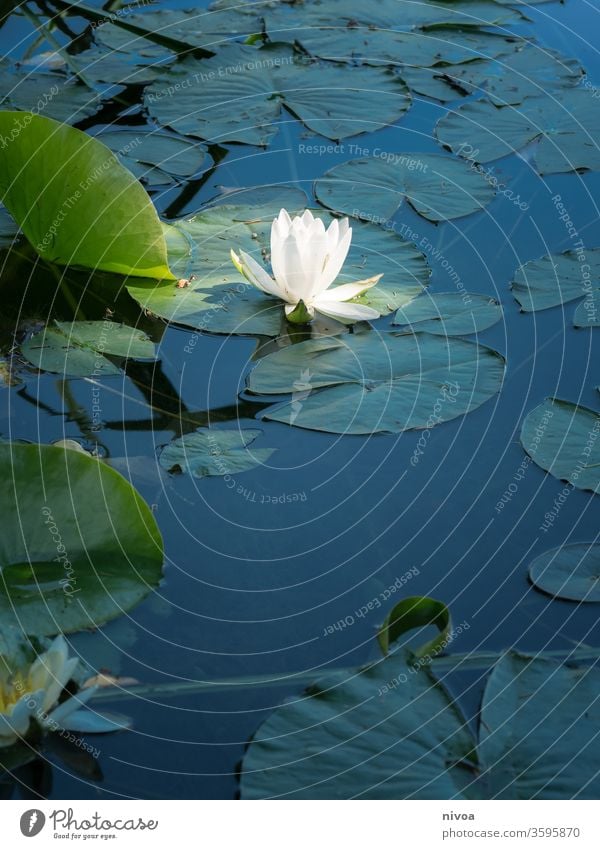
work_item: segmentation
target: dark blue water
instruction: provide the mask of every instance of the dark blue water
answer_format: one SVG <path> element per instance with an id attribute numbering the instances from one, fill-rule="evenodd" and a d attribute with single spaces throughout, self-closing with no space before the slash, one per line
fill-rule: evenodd
<path id="1" fill-rule="evenodd" d="M 600 222 L 596 203 L 600 174 L 538 176 L 524 159 L 514 156 L 493 164 L 493 169 L 528 206 L 526 212 L 501 195 L 480 214 L 434 226 L 403 205 L 393 220 L 412 229 L 415 242 L 428 239 L 432 292 L 454 289 L 441 260 L 455 267 L 466 290 L 495 296 L 504 306 L 504 321 L 479 335 L 482 343 L 503 352 L 509 365 L 503 392 L 470 415 L 434 428 L 418 465 L 409 464 L 420 433 L 341 438 L 263 421 L 260 445 L 277 448 L 268 464 L 237 476 L 234 488 L 221 478 L 164 477 L 156 470 L 157 447 L 203 423 L 232 421 L 253 428 L 261 405 L 235 403 L 258 340 L 203 335 L 189 354 L 185 352 L 191 332 L 144 319 L 141 323 L 161 345 L 159 367 L 131 366 L 128 378 L 103 381 L 101 447 L 152 504 L 167 546 L 165 578 L 158 592 L 130 613 L 95 633 L 75 636 L 72 643 L 92 665 L 147 682 L 177 683 L 273 673 L 283 676 L 280 685 L 265 689 L 239 685 L 226 691 L 117 700 L 109 706 L 134 717 L 134 730 L 92 741 L 101 751 L 102 782 L 85 782 L 56 761 L 50 793 L 53 797 L 229 798 L 237 792 L 236 768 L 248 739 L 272 709 L 299 688 L 284 677 L 298 671 L 357 665 L 377 655 L 373 636 L 387 609 L 376 610 L 327 636 L 327 627 L 355 613 L 401 576 L 413 571 L 405 593 L 437 597 L 449 604 L 455 622 L 469 625 L 452 645 L 452 651 L 570 649 L 577 641 L 597 646 L 600 636 L 595 605 L 578 605 L 549 599 L 529 586 L 526 566 L 538 553 L 563 543 L 594 539 L 598 526 L 598 502 L 594 495 L 573 489 L 548 533 L 539 528 L 563 484 L 531 463 L 510 502 L 498 513 L 495 507 L 525 457 L 518 438 L 522 418 L 549 395 L 597 408 L 598 359 L 592 348 L 594 331 L 572 328 L 573 304 L 531 315 L 521 314 L 507 286 L 517 266 L 530 259 L 572 246 L 550 198 L 560 192 L 587 247 L 600 245 Z M 297 185 L 311 195 L 313 181 L 350 154 L 316 156 L 299 152 L 299 144 L 320 142 L 286 112 L 268 151 L 231 145 L 221 165 L 179 212 L 192 214 L 225 187 L 280 183 Z M 30 374 L 26 388 L 11 389 L 8 414 L 0 426 L 3 436 L 47 442 L 63 437 L 82 438 L 82 418 L 92 405 L 90 383 Z M 586 40 L 597 26 L 597 10 L 581 0 L 529 9 L 538 41 L 581 59 L 591 81 L 600 85 L 600 66 L 596 49 Z M 418 99 L 400 124 L 362 138 L 365 145 L 395 152 L 440 152 L 431 130 L 446 107 Z M 106 304 L 123 320 L 138 321 L 137 308 L 125 295 L 113 303 L 85 295 L 80 317 L 101 318 Z M 15 16 L 0 31 L 0 39 L 12 47 L 31 30 Z M 469 711 L 475 708 L 478 690 L 461 676 L 454 689 Z M 44 315 L 45 296 L 32 286 L 30 314 Z M 156 201 L 163 211 L 177 199 L 173 190 Z M 57 298 L 54 314 L 67 315 L 68 302 Z M 149 392 L 159 410 L 148 407 Z"/>

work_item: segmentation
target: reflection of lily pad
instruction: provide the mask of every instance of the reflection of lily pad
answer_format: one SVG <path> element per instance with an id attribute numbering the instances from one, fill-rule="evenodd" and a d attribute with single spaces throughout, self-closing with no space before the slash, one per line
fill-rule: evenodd
<path id="1" fill-rule="evenodd" d="M 163 185 L 169 183 L 172 178 L 189 179 L 200 170 L 207 156 L 207 151 L 204 145 L 173 133 L 147 131 L 143 129 L 129 129 L 101 133 L 97 138 L 117 154 L 122 163 L 138 177 L 153 185 Z"/>
<path id="2" fill-rule="evenodd" d="M 103 355 L 106 354 L 121 358 L 144 359 L 155 359 L 156 351 L 154 344 L 143 331 L 121 324 L 105 321 L 80 321 L 71 323 L 55 322 L 55 327 L 46 328 L 28 339 L 21 347 L 22 354 L 39 369 L 56 373 L 83 377 L 93 375 L 111 375 L 120 374 L 121 370 Z"/>
<path id="3" fill-rule="evenodd" d="M 410 302 L 405 306 L 399 309 L 394 318 L 394 325 L 409 325 L 412 329 L 442 335 L 467 335 L 482 331 L 498 322 L 502 317 L 502 308 L 496 300 L 487 296 L 471 293 L 449 293 L 428 293 Z"/>
<path id="4" fill-rule="evenodd" d="M 598 322 L 598 294 L 600 287 L 600 248 L 588 249 L 584 252 L 569 251 L 559 254 L 547 255 L 541 258 L 527 262 L 516 270 L 511 287 L 514 296 L 523 310 L 527 312 L 541 310 L 560 305 L 586 296 L 586 301 L 579 306 L 574 321 L 576 326 L 589 326 Z"/>
<path id="5" fill-rule="evenodd" d="M 434 67 L 405 68 L 401 73 L 405 81 L 413 91 L 444 101 L 455 100 L 462 95 L 483 90 L 491 101 L 501 105 L 521 103 L 526 96 L 537 96 L 550 91 L 554 92 L 577 85 L 583 73 L 583 69 L 577 60 L 569 58 L 547 48 L 530 45 L 521 51 L 500 57 L 494 61 L 484 58 L 452 65 L 438 64 Z"/>
<path id="6" fill-rule="evenodd" d="M 581 602 L 600 602 L 600 546 L 589 543 L 577 543 L 550 550 L 538 556 L 529 566 L 529 578 L 536 587 L 553 596 L 563 599 Z"/>
<path id="7" fill-rule="evenodd" d="M 244 758 L 241 779 L 242 798 L 253 799 L 279 798 L 333 799 L 596 799 L 595 781 L 600 755 L 600 720 L 597 708 L 600 674 L 595 668 L 575 669 L 544 658 L 530 658 L 512 653 L 500 657 L 486 683 L 477 744 L 470 734 L 468 720 L 431 673 L 430 668 L 410 666 L 401 654 L 395 654 L 366 669 L 334 673 L 318 681 L 303 695 L 278 708 L 257 730 Z"/>
<path id="8" fill-rule="evenodd" d="M 498 352 L 461 339 L 449 339 L 425 333 L 380 335 L 373 331 L 336 338 L 309 340 L 269 355 L 260 360 L 248 377 L 248 389 L 255 394 L 292 394 L 291 400 L 270 408 L 265 413 L 266 418 L 296 426 L 328 432 L 352 434 L 383 432 L 397 433 L 408 429 L 430 427 L 472 411 L 500 390 L 504 372 L 504 361 Z"/>
<path id="9" fill-rule="evenodd" d="M 260 49 L 251 46 L 232 43 L 222 47 L 214 57 L 199 59 L 187 57 L 167 69 L 163 75 L 145 90 L 144 101 L 149 114 L 159 122 L 183 133 L 220 143 L 233 141 L 265 146 L 277 131 L 277 122 L 283 105 L 315 132 L 336 140 L 384 127 L 397 121 L 410 106 L 410 96 L 407 88 L 397 75 L 385 68 L 349 67 L 320 63 L 301 56 L 284 44 Z"/>
<path id="10" fill-rule="evenodd" d="M 0 596 L 0 613 L 4 623 L 15 621 L 28 634 L 41 636 L 96 627 L 130 609 L 147 595 L 160 580 L 163 557 L 161 537 L 151 511 L 135 490 L 116 472 L 100 461 L 76 451 L 50 446 L 9 443 L 0 445 L 0 470 L 5 484 L 0 494 L 2 515 L 6 526 L 18 530 L 3 534 L 0 543 L 0 565 L 3 581 Z"/>
<path id="11" fill-rule="evenodd" d="M 278 335 L 284 319 L 282 302 L 269 298 L 245 281 L 229 261 L 230 248 L 245 250 L 264 265 L 268 265 L 270 226 L 282 206 L 292 213 L 304 209 L 307 197 L 299 190 L 274 186 L 270 192 L 257 192 L 254 206 L 252 191 L 232 195 L 232 201 L 242 197 L 247 206 L 220 204 L 200 213 L 190 221 L 179 221 L 169 229 L 169 255 L 172 267 L 180 277 L 193 278 L 185 289 L 169 284 L 157 286 L 155 282 L 130 283 L 127 290 L 146 309 L 158 316 L 197 329 L 220 333 Z M 353 234 L 349 255 L 336 282 L 342 284 L 383 273 L 384 278 L 355 302 L 372 306 L 382 314 L 389 314 L 422 292 L 430 273 L 424 257 L 411 243 L 406 242 L 393 232 L 362 222 L 352 222 Z M 328 225 L 330 217 L 328 213 L 316 213 Z"/>
<path id="12" fill-rule="evenodd" d="M 261 435 L 261 431 L 256 429 L 236 430 L 221 430 L 205 428 L 200 428 L 194 432 L 174 440 L 162 450 L 159 460 L 162 467 L 168 471 L 184 471 L 197 477 L 234 475 L 248 470 L 267 461 L 275 449 L 270 448 L 248 449 L 249 445 Z"/>
<path id="13" fill-rule="evenodd" d="M 527 98 L 516 108 L 508 106 L 499 108 L 488 100 L 469 101 L 451 111 L 440 120 L 436 127 L 436 135 L 441 144 L 460 155 L 478 162 L 487 162 L 519 151 L 529 143 L 538 140 L 533 157 L 540 174 L 600 169 L 600 148 L 597 142 L 600 132 L 600 103 L 590 90 L 579 88 L 560 94 Z"/>
<path id="14" fill-rule="evenodd" d="M 600 415 L 590 409 L 557 399 L 550 398 L 529 413 L 523 423 L 521 433 L 521 443 L 536 464 L 556 477 L 567 481 L 576 487 L 585 490 L 600 491 Z"/>
<path id="15" fill-rule="evenodd" d="M 326 206 L 339 212 L 381 223 L 387 221 L 394 213 L 405 198 L 420 215 L 434 222 L 461 217 L 483 208 L 493 199 L 495 193 L 483 176 L 460 160 L 437 154 L 386 153 L 387 158 L 374 158 L 352 160 L 332 168 L 315 183 L 315 192 L 318 200 Z"/>

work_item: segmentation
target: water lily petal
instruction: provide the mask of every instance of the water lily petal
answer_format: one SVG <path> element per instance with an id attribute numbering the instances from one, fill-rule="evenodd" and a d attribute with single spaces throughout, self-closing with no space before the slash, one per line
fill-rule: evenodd
<path id="1" fill-rule="evenodd" d="M 231 250 L 231 257 L 234 264 L 249 282 L 264 293 L 277 297 L 281 297 L 279 289 L 276 283 L 268 274 L 265 269 L 248 254 L 243 251 L 240 251 L 239 257 Z"/>
<path id="2" fill-rule="evenodd" d="M 350 300 L 360 295 L 375 285 L 376 285 L 383 275 L 380 274 L 373 277 L 363 280 L 345 284 L 329 288 L 321 297 L 331 302 L 341 302 Z"/>
<path id="3" fill-rule="evenodd" d="M 63 723 L 67 717 L 89 701 L 97 691 L 99 687 L 91 687 L 80 691 L 63 702 L 50 713 L 45 724 L 51 728 L 54 726 L 64 727 Z"/>
<path id="4" fill-rule="evenodd" d="M 74 711 L 64 722 L 62 726 L 65 730 L 73 731 L 83 733 L 104 733 L 131 728 L 131 720 L 124 716 L 113 714 L 106 714 L 88 709 Z"/>
<path id="5" fill-rule="evenodd" d="M 287 300 L 291 303 L 295 303 L 302 299 L 307 301 L 310 294 L 310 284 L 305 275 L 302 260 L 302 250 L 300 246 L 302 243 L 292 227 L 292 231 L 283 244 L 283 258 L 288 297 Z M 294 223 L 299 220 L 295 218 Z"/>
<path id="6" fill-rule="evenodd" d="M 0 735 L 3 737 L 10 737 L 15 736 L 19 738 L 24 737 L 29 728 L 32 713 L 41 705 L 41 700 L 43 691 L 39 691 L 33 694 L 25 694 L 14 704 L 9 712 L 0 714 Z"/>
<path id="7" fill-rule="evenodd" d="M 282 240 L 286 238 L 291 228 L 292 224 L 292 220 L 288 213 L 286 209 L 282 208 L 277 219 L 275 219 L 274 223 L 277 222 L 280 235 Z"/>
<path id="8" fill-rule="evenodd" d="M 334 252 L 327 263 L 321 277 L 320 284 L 320 290 L 321 292 L 328 288 L 337 277 L 343 265 L 349 250 L 352 236 L 352 229 L 348 228 L 339 242 Z"/>
<path id="9" fill-rule="evenodd" d="M 357 321 L 369 320 L 379 318 L 380 315 L 378 311 L 370 307 L 359 304 L 344 302 L 329 301 L 320 299 L 314 303 L 315 309 L 322 314 L 338 320 L 344 323 L 353 323 Z"/>
<path id="10" fill-rule="evenodd" d="M 79 661 L 78 657 L 74 657 L 67 660 L 58 671 L 54 673 L 53 678 L 48 684 L 44 695 L 43 706 L 44 711 L 50 710 L 57 702 L 65 686 L 71 678 L 77 666 Z"/>

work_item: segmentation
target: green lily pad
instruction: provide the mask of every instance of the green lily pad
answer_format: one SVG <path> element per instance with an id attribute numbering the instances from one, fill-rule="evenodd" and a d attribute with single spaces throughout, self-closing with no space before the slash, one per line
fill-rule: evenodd
<path id="1" fill-rule="evenodd" d="M 194 432 L 174 440 L 162 450 L 159 459 L 160 465 L 169 472 L 180 471 L 189 473 L 196 477 L 213 476 L 230 476 L 246 471 L 266 462 L 276 449 L 269 448 L 247 449 L 263 432 L 257 429 L 235 430 L 219 430 L 212 428 L 199 428 Z"/>
<path id="2" fill-rule="evenodd" d="M 232 200 L 242 197 L 246 202 L 254 200 L 254 204 L 236 205 L 220 204 L 200 213 L 190 221 L 179 221 L 169 229 L 169 256 L 172 268 L 180 277 L 190 279 L 190 286 L 178 288 L 172 284 L 157 285 L 153 282 L 128 283 L 128 291 L 145 309 L 167 320 L 209 332 L 279 336 L 284 318 L 282 302 L 268 297 L 246 282 L 231 264 L 229 254 L 231 248 L 244 250 L 267 266 L 271 222 L 283 206 L 292 214 L 304 209 L 307 197 L 299 190 L 274 186 L 269 192 L 249 190 L 231 196 Z M 386 316 L 422 292 L 430 273 L 424 255 L 393 232 L 362 222 L 353 222 L 353 236 L 350 251 L 336 284 L 346 283 L 383 273 L 383 280 L 354 301 L 371 306 Z M 319 212 L 326 226 L 331 219 L 328 213 Z"/>
<path id="3" fill-rule="evenodd" d="M 309 27 L 303 26 L 275 34 L 276 38 L 299 43 L 307 52 L 318 58 L 340 62 L 356 62 L 375 66 L 390 65 L 400 68 L 400 75 L 410 85 L 407 70 L 428 67 L 442 62 L 451 64 L 465 62 L 482 57 L 488 58 L 516 51 L 519 39 L 490 32 L 449 28 L 440 29 L 399 31 L 395 29 L 381 29 L 368 26 L 331 26 Z"/>
<path id="4" fill-rule="evenodd" d="M 557 399 L 549 398 L 529 413 L 523 423 L 521 431 L 521 441 L 525 450 L 536 464 L 559 479 L 568 481 L 576 488 L 600 492 L 600 415 L 590 409 Z"/>
<path id="5" fill-rule="evenodd" d="M 405 306 L 399 309 L 394 318 L 393 325 L 408 325 L 411 329 L 446 336 L 466 335 L 481 332 L 498 322 L 503 316 L 502 308 L 496 300 L 487 296 L 471 293 L 446 293 L 428 293 L 410 302 Z"/>
<path id="6" fill-rule="evenodd" d="M 107 321 L 80 321 L 71 323 L 55 322 L 55 327 L 46 328 L 30 337 L 21 347 L 21 352 L 33 365 L 44 371 L 79 377 L 122 374 L 121 370 L 103 355 L 106 354 L 121 358 L 144 359 L 156 359 L 156 346 L 142 330 Z"/>
<path id="7" fill-rule="evenodd" d="M 259 728 L 246 752 L 241 778 L 242 798 L 247 799 L 279 798 L 292 799 L 402 799 L 409 798 L 438 799 L 461 798 L 462 773 L 472 774 L 460 764 L 471 759 L 475 744 L 458 710 L 444 689 L 425 666 L 416 672 L 399 653 L 364 669 L 333 673 L 319 680 L 302 696 L 276 710 Z"/>
<path id="8" fill-rule="evenodd" d="M 51 119 L 30 113 L 0 112 L 0 134 L 6 142 L 0 161 L 0 192 L 4 203 L 38 253 L 44 258 L 62 265 L 73 265 L 137 276 L 173 279 L 167 264 L 166 247 L 163 228 L 150 198 L 135 177 L 120 164 L 110 149 L 85 133 Z"/>
<path id="9" fill-rule="evenodd" d="M 197 136 L 215 143 L 236 142 L 266 146 L 277 131 L 277 122 L 283 105 L 314 132 L 336 140 L 394 124 L 410 106 L 410 95 L 406 86 L 397 75 L 385 68 L 358 67 L 348 68 L 307 59 L 286 45 L 261 48 L 232 43 L 220 48 L 217 55 L 199 60 L 188 56 L 167 69 L 163 75 L 145 90 L 144 103 L 149 114 L 160 123 L 188 135 Z"/>
<path id="10" fill-rule="evenodd" d="M 11 70 L 0 70 L 1 110 L 21 110 L 25 112 L 43 113 L 48 117 L 64 123 L 75 124 L 95 114 L 102 107 L 103 95 L 80 82 L 77 78 L 69 78 L 60 73 L 24 73 Z"/>
<path id="11" fill-rule="evenodd" d="M 387 616 L 379 630 L 377 637 L 380 648 L 384 656 L 388 654 L 390 646 L 408 631 L 428 625 L 435 625 L 440 632 L 438 636 L 411 652 L 412 656 L 417 659 L 430 659 L 444 649 L 451 639 L 452 623 L 449 609 L 443 602 L 427 597 L 406 597 L 396 604 Z"/>
<path id="12" fill-rule="evenodd" d="M 598 763 L 600 756 L 600 717 L 598 703 L 600 688 L 600 674 L 596 668 L 575 669 L 546 658 L 532 658 L 512 653 L 505 656 L 496 664 L 485 689 L 481 713 L 479 755 L 483 770 L 482 779 L 487 785 L 486 797 L 492 799 L 591 799 L 597 796 Z"/>
<path id="13" fill-rule="evenodd" d="M 580 252 L 572 251 L 550 255 L 525 263 L 516 270 L 511 287 L 514 296 L 523 310 L 527 312 L 541 310 L 560 305 L 585 296 L 590 296 L 600 283 L 600 248 L 586 249 Z"/>
<path id="14" fill-rule="evenodd" d="M 457 100 L 460 96 L 484 91 L 490 101 L 498 105 L 519 104 L 527 97 L 535 97 L 547 92 L 555 92 L 575 86 L 579 83 L 584 72 L 578 60 L 569 58 L 555 51 L 530 44 L 519 52 L 502 56 L 494 61 L 486 57 L 449 65 L 447 59 L 433 67 L 422 67 L 404 68 L 401 74 L 412 91 L 443 101 Z"/>
<path id="15" fill-rule="evenodd" d="M 102 132 L 97 138 L 116 153 L 122 163 L 139 178 L 153 185 L 167 185 L 173 178 L 181 180 L 189 179 L 200 171 L 208 155 L 206 147 L 199 143 L 173 133 L 138 129 Z"/>
<path id="16" fill-rule="evenodd" d="M 135 54 L 129 54 L 113 50 L 108 50 L 101 46 L 94 46 L 71 57 L 69 62 L 74 66 L 84 75 L 86 80 L 98 83 L 108 83 L 118 85 L 143 85 L 152 82 L 160 75 L 161 69 L 166 62 L 151 58 L 145 58 Z M 166 51 L 169 60 L 173 61 L 175 57 Z"/>
<path id="17" fill-rule="evenodd" d="M 427 334 L 379 334 L 372 331 L 335 338 L 325 338 L 305 341 L 264 357 L 248 375 L 248 390 L 256 394 L 292 394 L 291 400 L 270 408 L 264 414 L 267 419 L 313 430 L 349 434 L 361 434 L 381 432 L 395 433 L 414 428 L 427 428 L 472 411 L 501 389 L 504 371 L 504 359 L 495 351 L 468 341 Z"/>
<path id="18" fill-rule="evenodd" d="M 15 623 L 28 635 L 43 636 L 98 627 L 133 607 L 158 585 L 161 575 L 163 556 L 162 540 L 151 510 L 126 480 L 105 464 L 80 452 L 52 446 L 0 443 L 0 470 L 5 484 L 0 495 L 2 515 L 7 526 L 16 532 L 3 534 L 0 543 L 0 566 L 2 585 L 0 589 L 0 614 L 4 623 Z"/>
<path id="19" fill-rule="evenodd" d="M 587 88 L 578 88 L 566 92 L 537 97 L 526 97 L 517 108 L 507 106 L 499 109 L 491 100 L 469 101 L 454 109 L 438 121 L 435 132 L 440 143 L 459 155 L 477 162 L 487 162 L 519 151 L 531 142 L 536 141 L 533 157 L 538 171 L 542 174 L 600 169 L 600 150 L 596 142 L 600 132 L 600 103 Z"/>
<path id="20" fill-rule="evenodd" d="M 581 602 L 600 602 L 600 546 L 589 543 L 576 543 L 549 550 L 538 556 L 529 566 L 529 578 L 537 588 L 557 598 Z"/>
<path id="21" fill-rule="evenodd" d="M 388 221 L 405 199 L 422 217 L 435 222 L 458 218 L 483 208 L 494 198 L 494 190 L 480 173 L 459 160 L 437 154 L 411 153 L 396 154 L 383 151 L 376 157 L 352 160 L 333 167 L 315 183 L 315 194 L 320 203 L 339 212 L 379 223 Z"/>

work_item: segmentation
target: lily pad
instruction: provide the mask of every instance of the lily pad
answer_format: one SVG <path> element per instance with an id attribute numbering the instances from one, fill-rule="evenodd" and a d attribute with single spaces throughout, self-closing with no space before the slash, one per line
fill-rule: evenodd
<path id="1" fill-rule="evenodd" d="M 499 108 L 490 100 L 469 101 L 454 109 L 438 121 L 435 132 L 440 143 L 459 155 L 477 162 L 487 162 L 519 151 L 532 141 L 537 141 L 533 156 L 538 171 L 543 174 L 600 169 L 600 149 L 596 143 L 600 132 L 600 103 L 587 88 L 578 88 L 569 91 L 545 96 L 525 98 L 517 109 L 509 106 Z"/>
<path id="2" fill-rule="evenodd" d="M 102 132 L 97 138 L 115 152 L 123 164 L 139 178 L 153 185 L 166 185 L 174 178 L 180 180 L 189 179 L 199 172 L 208 155 L 206 147 L 199 143 L 173 133 L 138 129 Z"/>
<path id="3" fill-rule="evenodd" d="M 426 667 L 415 672 L 401 654 L 396 654 L 365 669 L 333 673 L 320 679 L 302 696 L 276 710 L 261 726 L 255 735 L 244 758 L 241 780 L 242 797 L 246 799 L 280 798 L 291 799 L 401 799 L 410 798 L 437 799 L 462 798 L 460 773 L 471 774 L 460 763 L 471 759 L 475 744 L 458 710 L 444 689 Z"/>
<path id="4" fill-rule="evenodd" d="M 573 316 L 573 322 L 574 326 L 579 328 L 600 326 L 600 288 L 596 288 L 587 294 L 585 300 L 578 305 Z"/>
<path id="5" fill-rule="evenodd" d="M 79 377 L 122 374 L 121 370 L 103 355 L 106 354 L 121 358 L 144 359 L 156 359 L 156 346 L 142 330 L 107 321 L 80 321 L 71 323 L 55 322 L 55 327 L 46 328 L 28 339 L 21 347 L 21 352 L 33 365 L 44 371 Z"/>
<path id="6" fill-rule="evenodd" d="M 594 289 L 600 288 L 600 248 L 587 249 L 583 252 L 569 251 L 558 254 L 553 254 L 525 263 L 516 270 L 511 287 L 514 296 L 523 310 L 527 312 L 541 310 L 560 305 L 585 296 L 590 296 Z"/>
<path id="7" fill-rule="evenodd" d="M 86 80 L 98 83 L 108 83 L 118 85 L 143 85 L 154 81 L 159 75 L 167 61 L 151 58 L 145 58 L 136 54 L 131 55 L 114 50 L 108 50 L 101 46 L 95 46 L 70 57 L 70 64 L 76 67 L 84 75 Z M 173 61 L 175 56 L 166 51 L 167 60 Z"/>
<path id="8" fill-rule="evenodd" d="M 411 329 L 446 336 L 466 335 L 481 332 L 498 322 L 503 316 L 502 308 L 496 300 L 487 296 L 471 293 L 446 293 L 428 293 L 410 302 L 405 306 L 399 309 L 394 318 L 393 325 L 408 325 Z"/>
<path id="9" fill-rule="evenodd" d="M 75 124 L 95 114 L 102 107 L 103 95 L 83 84 L 76 78 L 69 78 L 60 73 L 24 73 L 11 70 L 0 70 L 1 109 L 15 110 L 38 113 L 43 111 L 44 115 L 64 123 Z"/>
<path id="10" fill-rule="evenodd" d="M 320 203 L 339 212 L 379 223 L 388 221 L 405 199 L 422 217 L 435 222 L 458 218 L 484 208 L 494 198 L 494 191 L 482 175 L 460 160 L 437 154 L 415 153 L 387 153 L 383 151 L 380 156 L 353 160 L 335 166 L 315 183 L 315 194 Z"/>
<path id="11" fill-rule="evenodd" d="M 269 239 L 272 221 L 282 206 L 292 213 L 304 209 L 306 197 L 301 191 L 284 187 L 274 187 L 268 194 L 264 191 L 256 193 L 255 203 L 242 206 L 221 204 L 200 213 L 189 221 L 179 221 L 169 229 L 171 267 L 180 277 L 190 279 L 190 285 L 180 289 L 171 284 L 157 285 L 153 282 L 127 284 L 128 291 L 145 309 L 167 320 L 209 332 L 278 336 L 284 319 L 282 302 L 268 297 L 246 282 L 230 263 L 229 248 L 242 249 L 266 266 L 270 250 Z M 353 237 L 349 254 L 336 283 L 342 284 L 383 273 L 384 277 L 377 285 L 355 300 L 373 307 L 386 316 L 422 292 L 430 273 L 424 255 L 393 232 L 362 222 L 353 222 Z M 252 200 L 252 190 L 231 197 Z M 322 212 L 318 214 L 328 226 L 330 216 Z"/>
<path id="12" fill-rule="evenodd" d="M 453 64 L 483 57 L 487 58 L 516 51 L 519 41 L 513 37 L 485 31 L 446 28 L 442 29 L 399 31 L 395 29 L 383 29 L 366 26 L 331 26 L 309 27 L 303 26 L 275 34 L 277 39 L 293 40 L 301 45 L 307 52 L 316 57 L 337 62 L 357 62 L 370 65 L 390 65 L 399 68 L 401 77 L 410 85 L 407 70 L 436 65 L 441 62 Z"/>
<path id="13" fill-rule="evenodd" d="M 283 105 L 315 132 L 335 140 L 378 129 L 395 123 L 410 106 L 410 95 L 406 86 L 397 75 L 385 68 L 356 67 L 350 68 L 321 63 L 299 55 L 286 45 L 259 48 L 234 43 L 223 46 L 215 56 L 199 60 L 189 56 L 176 63 L 145 90 L 144 103 L 149 114 L 160 123 L 188 135 L 197 136 L 215 143 L 236 142 L 266 146 L 277 131 L 277 122 Z"/>
<path id="14" fill-rule="evenodd" d="M 537 557 L 529 566 L 529 576 L 532 583 L 539 589 L 557 598 L 581 602 L 600 602 L 600 546 L 589 543 L 579 543 L 562 546 L 545 552 Z"/>
<path id="15" fill-rule="evenodd" d="M 600 690 L 600 674 L 596 668 L 575 669 L 546 658 L 533 658 L 511 653 L 504 656 L 495 666 L 486 686 L 481 712 L 479 756 L 482 767 L 482 781 L 487 784 L 486 797 L 492 799 L 591 799 L 597 796 L 598 762 L 600 758 L 600 718 L 598 694 Z"/>
<path id="16" fill-rule="evenodd" d="M 98 627 L 133 607 L 157 586 L 161 576 L 163 553 L 161 536 L 151 511 L 139 495 L 123 477 L 102 462 L 77 451 L 52 446 L 0 443 L 0 471 L 6 484 L 0 494 L 2 515 L 7 527 L 15 529 L 15 533 L 3 534 L 0 544 L 0 570 L 3 578 L 0 593 L 0 614 L 4 623 L 15 623 L 28 635 L 43 636 Z"/>
<path id="17" fill-rule="evenodd" d="M 247 449 L 263 432 L 257 429 L 235 430 L 219 430 L 212 428 L 199 428 L 194 432 L 174 440 L 162 450 L 159 459 L 160 465 L 169 472 L 180 471 L 189 473 L 196 477 L 213 476 L 230 476 L 246 471 L 266 462 L 276 449 L 269 448 Z"/>
<path id="18" fill-rule="evenodd" d="M 413 91 L 443 101 L 457 100 L 461 96 L 483 91 L 492 102 L 499 106 L 520 103 L 527 97 L 535 97 L 547 92 L 555 92 L 575 86 L 580 82 L 584 71 L 578 60 L 569 58 L 555 51 L 529 44 L 522 51 L 502 56 L 494 61 L 486 57 L 449 65 L 446 59 L 434 67 L 405 68 L 401 73 L 405 81 Z"/>
<path id="19" fill-rule="evenodd" d="M 554 398 L 549 398 L 529 413 L 523 423 L 521 431 L 521 441 L 525 450 L 536 464 L 559 479 L 568 481 L 576 488 L 600 492 L 600 415 L 585 407 Z"/>
<path id="20" fill-rule="evenodd" d="M 407 597 L 398 602 L 387 616 L 378 633 L 377 637 L 380 648 L 384 656 L 388 654 L 390 646 L 406 633 L 414 629 L 429 625 L 435 625 L 440 632 L 438 636 L 411 652 L 412 656 L 417 659 L 429 658 L 441 652 L 451 639 L 452 622 L 448 607 L 443 602 L 427 597 Z"/>
<path id="21" fill-rule="evenodd" d="M 371 331 L 336 338 L 309 340 L 265 356 L 248 375 L 249 392 L 262 395 L 292 393 L 291 400 L 270 408 L 263 414 L 268 419 L 313 430 L 349 434 L 361 434 L 381 432 L 395 433 L 414 428 L 427 428 L 472 411 L 501 389 L 504 371 L 504 359 L 497 352 L 471 342 L 423 333 L 411 334 L 381 334 Z"/>
<path id="22" fill-rule="evenodd" d="M 38 253 L 44 258 L 62 265 L 73 265 L 137 276 L 173 279 L 167 264 L 166 247 L 163 229 L 151 200 L 136 178 L 120 164 L 110 149 L 85 133 L 51 119 L 30 113 L 0 112 L 0 134 L 6 142 L 0 161 L 0 192 L 4 203 Z"/>

